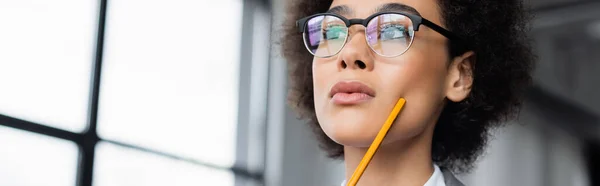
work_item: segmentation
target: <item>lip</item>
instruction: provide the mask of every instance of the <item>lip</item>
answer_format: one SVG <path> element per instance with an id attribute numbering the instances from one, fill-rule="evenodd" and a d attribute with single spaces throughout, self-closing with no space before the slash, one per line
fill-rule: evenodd
<path id="1" fill-rule="evenodd" d="M 356 81 L 342 81 L 337 83 L 332 87 L 329 95 L 331 99 L 334 104 L 345 105 L 350 105 L 359 104 L 370 100 L 375 97 L 375 91 L 366 85 L 360 82 Z"/>

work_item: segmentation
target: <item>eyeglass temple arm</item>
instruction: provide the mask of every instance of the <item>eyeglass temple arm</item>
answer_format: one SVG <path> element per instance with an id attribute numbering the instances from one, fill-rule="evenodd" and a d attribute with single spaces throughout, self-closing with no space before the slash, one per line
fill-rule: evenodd
<path id="1" fill-rule="evenodd" d="M 451 40 L 455 42 L 459 42 L 464 44 L 465 40 L 455 34 L 440 26 L 428 20 L 423 18 L 421 21 L 422 21 L 422 25 L 423 24 L 430 28 L 446 37 Z"/>
<path id="2" fill-rule="evenodd" d="M 306 23 L 310 17 L 306 17 L 296 21 L 296 26 L 298 33 L 303 33 L 306 25 Z"/>

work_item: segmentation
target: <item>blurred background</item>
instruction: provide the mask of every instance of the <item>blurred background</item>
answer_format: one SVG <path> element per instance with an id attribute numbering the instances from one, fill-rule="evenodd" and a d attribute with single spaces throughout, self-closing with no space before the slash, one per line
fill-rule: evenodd
<path id="1" fill-rule="evenodd" d="M 287 77 L 285 64 L 276 41 L 281 33 L 280 25 L 285 15 L 284 0 L 161 0 L 0 0 L 0 186 L 126 186 L 133 185 L 286 186 L 338 186 L 344 178 L 342 162 L 327 159 L 319 149 L 310 131 L 286 104 Z M 525 0 L 536 14 L 532 32 L 539 60 L 535 74 L 534 86 L 527 92 L 526 104 L 518 121 L 498 131 L 474 171 L 459 177 L 468 185 L 488 185 L 577 186 L 600 185 L 600 97 L 600 13 L 600 0 Z"/>

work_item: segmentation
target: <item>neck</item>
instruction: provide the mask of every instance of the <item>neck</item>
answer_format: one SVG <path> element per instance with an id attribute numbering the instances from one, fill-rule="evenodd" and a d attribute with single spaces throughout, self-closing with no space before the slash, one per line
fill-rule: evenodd
<path id="1" fill-rule="evenodd" d="M 424 185 L 431 176 L 434 170 L 431 155 L 431 143 L 433 130 L 426 129 L 424 132 L 410 139 L 397 141 L 390 143 L 382 144 L 372 159 L 357 185 L 389 185 L 393 182 L 393 185 L 420 186 Z M 349 180 L 368 148 L 344 146 L 344 156 L 346 172 L 346 179 Z"/>

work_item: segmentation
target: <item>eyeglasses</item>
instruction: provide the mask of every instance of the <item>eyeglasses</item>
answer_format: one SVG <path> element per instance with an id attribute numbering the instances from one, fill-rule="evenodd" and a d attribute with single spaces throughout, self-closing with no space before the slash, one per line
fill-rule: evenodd
<path id="1" fill-rule="evenodd" d="M 359 24 L 365 26 L 365 34 L 367 43 L 371 50 L 380 55 L 386 57 L 396 57 L 401 55 L 407 51 L 413 43 L 415 32 L 419 30 L 419 26 L 422 24 L 430 28 L 451 40 L 462 43 L 462 39 L 453 33 L 420 16 L 396 12 L 381 12 L 370 16 L 365 19 L 347 19 L 342 16 L 332 13 L 323 13 L 317 14 L 300 19 L 296 23 L 299 32 L 303 34 L 304 43 L 309 52 L 317 57 L 325 58 L 333 56 L 339 53 L 345 45 L 349 35 L 348 28 L 352 25 Z"/>

